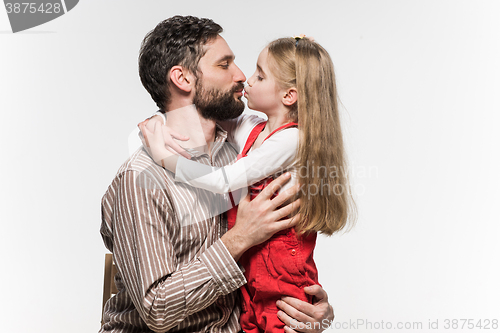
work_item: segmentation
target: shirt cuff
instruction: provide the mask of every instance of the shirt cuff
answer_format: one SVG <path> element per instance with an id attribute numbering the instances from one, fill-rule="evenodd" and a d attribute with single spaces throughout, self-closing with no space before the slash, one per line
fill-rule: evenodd
<path id="1" fill-rule="evenodd" d="M 245 284 L 246 280 L 244 274 L 221 240 L 220 239 L 216 242 L 200 256 L 200 258 L 207 268 L 221 291 L 224 295 L 229 294 Z"/>

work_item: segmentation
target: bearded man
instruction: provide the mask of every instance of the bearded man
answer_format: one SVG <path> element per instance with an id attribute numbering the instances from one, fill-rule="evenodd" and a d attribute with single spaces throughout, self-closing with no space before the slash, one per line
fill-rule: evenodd
<path id="1" fill-rule="evenodd" d="M 237 289 L 247 282 L 237 262 L 245 250 L 270 238 L 274 233 L 289 227 L 292 219 L 281 219 L 293 213 L 292 204 L 281 206 L 295 195 L 299 188 L 288 189 L 271 200 L 271 195 L 288 180 L 289 175 L 284 175 L 273 182 L 254 200 L 240 204 L 236 224 L 230 231 L 221 213 L 225 210 L 219 202 L 226 202 L 219 195 L 176 182 L 172 173 L 155 164 L 144 148 L 140 148 L 122 165 L 102 200 L 102 218 L 101 233 L 106 247 L 113 253 L 118 272 L 114 280 L 119 292 L 106 303 L 102 332 L 237 332 L 241 330 L 238 321 L 240 311 Z M 191 159 L 204 164 L 221 167 L 235 160 L 237 153 L 231 145 L 225 144 L 227 134 L 216 122 L 238 117 L 243 111 L 244 105 L 241 99 L 245 77 L 234 61 L 234 55 L 224 39 L 219 35 L 223 29 L 211 20 L 187 16 L 175 16 L 162 22 L 144 38 L 140 53 L 139 69 L 142 82 L 162 112 L 166 113 L 167 125 L 181 133 L 191 134 L 202 133 L 205 145 L 194 145 L 199 149 L 186 149 Z M 333 312 L 323 289 L 317 285 L 312 292 L 320 300 L 313 305 L 294 299 L 281 303 L 279 317 L 289 326 L 299 327 L 293 318 L 300 322 L 320 322 L 333 319 Z M 322 330 L 314 324 L 315 332 Z"/>

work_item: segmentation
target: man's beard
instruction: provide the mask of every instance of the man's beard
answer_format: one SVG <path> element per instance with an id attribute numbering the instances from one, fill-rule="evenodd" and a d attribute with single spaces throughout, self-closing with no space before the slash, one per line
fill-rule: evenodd
<path id="1" fill-rule="evenodd" d="M 193 102 L 198 109 L 203 118 L 218 121 L 222 121 L 235 118 L 242 114 L 245 107 L 244 103 L 239 99 L 235 99 L 234 93 L 243 89 L 244 85 L 240 82 L 230 90 L 225 92 L 214 88 L 207 90 L 202 85 L 202 80 L 200 77 L 196 83 L 196 91 Z"/>

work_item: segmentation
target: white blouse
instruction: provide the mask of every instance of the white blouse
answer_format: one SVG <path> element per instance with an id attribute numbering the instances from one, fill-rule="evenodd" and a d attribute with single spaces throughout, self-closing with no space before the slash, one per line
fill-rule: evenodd
<path id="1" fill-rule="evenodd" d="M 222 194 L 246 187 L 270 176 L 283 173 L 287 171 L 291 172 L 293 178 L 280 190 L 284 190 L 296 184 L 297 180 L 296 170 L 294 169 L 299 137 L 299 132 L 297 128 L 288 128 L 275 133 L 262 144 L 258 149 L 252 150 L 244 157 L 230 165 L 223 167 L 214 167 L 192 161 L 182 157 L 178 159 L 175 172 L 175 180 L 203 189 Z M 243 114 L 235 119 L 220 124 L 228 133 L 227 141 L 231 144 L 241 153 L 252 129 L 258 124 L 266 120 L 254 115 Z"/>

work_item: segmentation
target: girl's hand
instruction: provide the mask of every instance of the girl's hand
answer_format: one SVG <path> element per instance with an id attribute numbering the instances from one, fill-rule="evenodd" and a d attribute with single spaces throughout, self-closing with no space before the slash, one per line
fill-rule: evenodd
<path id="1" fill-rule="evenodd" d="M 153 158 L 158 164 L 163 158 L 175 155 L 180 155 L 188 159 L 192 158 L 185 150 L 174 141 L 174 139 L 182 141 L 188 141 L 189 137 L 177 133 L 172 130 L 163 124 L 161 116 L 154 116 L 138 124 L 138 126 L 141 130 L 143 145 L 146 147 Z"/>

